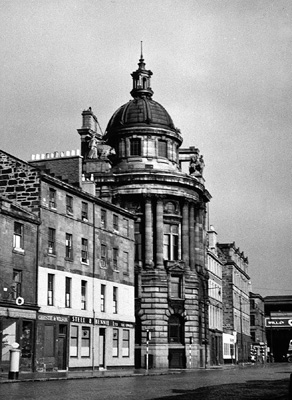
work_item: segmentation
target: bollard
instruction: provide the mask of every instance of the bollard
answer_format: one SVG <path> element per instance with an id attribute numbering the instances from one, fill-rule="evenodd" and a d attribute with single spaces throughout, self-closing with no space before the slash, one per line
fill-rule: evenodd
<path id="1" fill-rule="evenodd" d="M 20 350 L 16 348 L 12 348 L 11 350 L 10 348 L 10 367 L 8 377 L 8 379 L 12 379 L 17 380 L 18 378 L 19 373 L 20 355 L 21 351 Z"/>

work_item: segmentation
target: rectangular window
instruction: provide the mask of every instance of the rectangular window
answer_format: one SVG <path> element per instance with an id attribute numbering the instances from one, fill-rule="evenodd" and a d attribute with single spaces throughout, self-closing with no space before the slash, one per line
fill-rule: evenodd
<path id="1" fill-rule="evenodd" d="M 13 269 L 13 298 L 16 299 L 18 298 L 16 297 L 21 297 L 22 287 L 22 271 Z"/>
<path id="2" fill-rule="evenodd" d="M 48 287 L 47 296 L 47 305 L 52 306 L 54 305 L 54 274 L 48 274 L 48 284 L 47 289 Z"/>
<path id="3" fill-rule="evenodd" d="M 171 297 L 176 298 L 181 298 L 181 277 L 177 276 L 171 275 L 170 280 L 170 284 L 171 284 L 170 288 L 171 294 L 170 292 Z"/>
<path id="4" fill-rule="evenodd" d="M 23 235 L 23 224 L 16 222 L 14 222 L 14 230 L 13 243 L 13 247 L 16 249 L 23 249 L 23 244 L 24 240 Z"/>
<path id="5" fill-rule="evenodd" d="M 164 259 L 167 260 L 176 260 L 178 259 L 179 237 L 179 225 L 164 224 Z"/>
<path id="6" fill-rule="evenodd" d="M 66 233 L 65 253 L 65 257 L 71 260 L 73 259 L 73 253 L 72 234 Z"/>
<path id="7" fill-rule="evenodd" d="M 81 217 L 82 220 L 84 221 L 88 221 L 88 203 L 84 202 L 82 202 Z"/>
<path id="8" fill-rule="evenodd" d="M 74 325 L 71 326 L 70 344 L 70 357 L 77 357 L 78 355 L 78 326 Z"/>
<path id="9" fill-rule="evenodd" d="M 124 235 L 127 237 L 129 237 L 129 220 L 125 218 L 123 218 L 123 225 Z"/>
<path id="10" fill-rule="evenodd" d="M 119 220 L 118 215 L 115 215 L 114 213 L 113 218 L 113 229 L 117 231 L 119 230 Z"/>
<path id="11" fill-rule="evenodd" d="M 129 357 L 130 353 L 130 331 L 127 329 L 123 329 L 123 335 L 122 352 L 122 356 L 125 357 Z"/>
<path id="12" fill-rule="evenodd" d="M 255 326 L 255 315 L 251 315 L 250 318 L 250 325 Z"/>
<path id="13" fill-rule="evenodd" d="M 118 253 L 119 253 L 117 248 L 113 248 L 113 268 L 114 270 L 118 270 Z"/>
<path id="14" fill-rule="evenodd" d="M 49 190 L 49 207 L 52 208 L 56 209 L 56 190 L 51 188 Z"/>
<path id="15" fill-rule="evenodd" d="M 135 139 L 130 139 L 130 155 L 133 156 L 141 156 L 141 139 L 137 138 L 133 138 Z"/>
<path id="16" fill-rule="evenodd" d="M 71 306 L 71 285 L 72 279 L 68 277 L 66 277 L 65 280 L 65 306 L 66 308 L 70 308 Z"/>
<path id="17" fill-rule="evenodd" d="M 87 281 L 82 280 L 81 283 L 81 310 L 86 310 L 87 304 L 86 305 L 87 295 Z"/>
<path id="18" fill-rule="evenodd" d="M 55 254 L 55 250 L 56 250 L 55 246 L 55 242 L 56 230 L 52 228 L 48 228 L 48 253 L 51 254 Z"/>
<path id="19" fill-rule="evenodd" d="M 101 213 L 101 227 L 106 228 L 107 226 L 107 215 L 106 210 L 103 210 L 102 208 Z"/>
<path id="20" fill-rule="evenodd" d="M 82 331 L 81 348 L 81 357 L 90 357 L 90 327 L 82 327 Z"/>
<path id="21" fill-rule="evenodd" d="M 82 238 L 81 241 L 82 248 L 81 251 L 81 261 L 84 263 L 88 263 L 88 240 L 84 238 Z"/>
<path id="22" fill-rule="evenodd" d="M 118 289 L 117 287 L 113 287 L 113 313 L 116 314 L 118 313 Z"/>
<path id="23" fill-rule="evenodd" d="M 73 214 L 73 197 L 68 195 L 66 195 L 66 213 L 69 214 Z"/>
<path id="24" fill-rule="evenodd" d="M 158 140 L 158 155 L 159 157 L 163 157 L 167 158 L 167 142 L 164 140 Z"/>
<path id="25" fill-rule="evenodd" d="M 119 330 L 117 329 L 113 329 L 113 351 L 112 356 L 114 357 L 118 357 L 119 338 Z"/>
<path id="26" fill-rule="evenodd" d="M 101 266 L 102 268 L 106 268 L 107 254 L 107 246 L 105 244 L 101 244 Z"/>
<path id="27" fill-rule="evenodd" d="M 106 290 L 106 286 L 103 284 L 101 284 L 101 297 L 100 302 L 101 312 L 105 312 L 105 300 Z"/>
<path id="28" fill-rule="evenodd" d="M 123 254 L 123 273 L 126 275 L 130 274 L 129 273 L 129 253 L 124 251 Z"/>
<path id="29" fill-rule="evenodd" d="M 142 260 L 142 225 L 140 221 L 136 221 L 134 224 L 135 234 L 135 261 L 139 261 Z"/>

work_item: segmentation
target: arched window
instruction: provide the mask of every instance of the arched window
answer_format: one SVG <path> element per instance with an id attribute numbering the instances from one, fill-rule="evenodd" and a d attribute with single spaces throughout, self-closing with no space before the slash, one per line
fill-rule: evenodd
<path id="1" fill-rule="evenodd" d="M 182 343 L 183 345 L 183 331 L 184 325 L 182 317 L 176 314 L 169 316 L 168 330 L 169 336 L 168 334 L 169 343 Z"/>

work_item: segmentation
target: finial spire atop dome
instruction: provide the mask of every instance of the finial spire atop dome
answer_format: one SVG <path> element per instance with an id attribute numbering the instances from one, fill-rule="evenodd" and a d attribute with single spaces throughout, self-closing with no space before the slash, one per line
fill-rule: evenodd
<path id="1" fill-rule="evenodd" d="M 130 75 L 133 77 L 133 88 L 131 92 L 132 97 L 136 98 L 137 97 L 144 97 L 142 96 L 151 97 L 153 94 L 153 92 L 150 85 L 150 78 L 152 74 L 152 71 L 144 69 L 146 64 L 145 64 L 143 56 L 143 43 L 141 40 L 141 54 L 138 65 L 139 68 Z"/>

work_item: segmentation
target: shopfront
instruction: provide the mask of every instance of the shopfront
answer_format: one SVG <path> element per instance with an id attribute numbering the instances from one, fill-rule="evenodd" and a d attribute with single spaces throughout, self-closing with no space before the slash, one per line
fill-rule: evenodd
<path id="1" fill-rule="evenodd" d="M 1 343 L 0 364 L 3 371 L 9 371 L 10 351 L 12 344 L 17 343 L 21 351 L 20 364 L 20 371 L 32 371 L 34 362 L 34 335 L 35 329 L 36 311 L 30 310 L 25 310 L 14 308 L 8 308 L 0 307 L 0 335 Z"/>
<path id="2" fill-rule="evenodd" d="M 62 315 L 38 314 L 37 321 L 36 351 L 36 371 L 41 372 L 67 370 L 68 366 L 68 343 L 69 321 L 69 317 Z"/>

